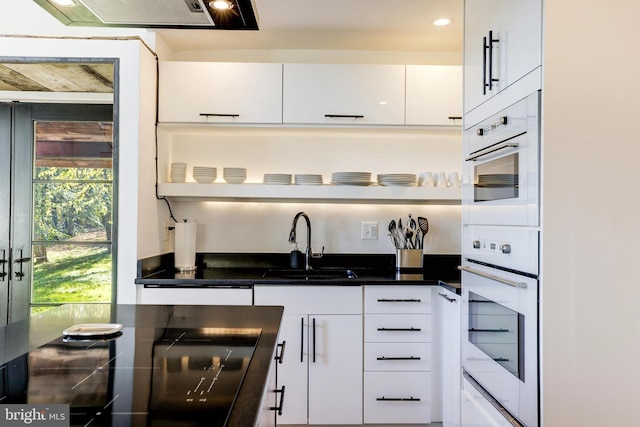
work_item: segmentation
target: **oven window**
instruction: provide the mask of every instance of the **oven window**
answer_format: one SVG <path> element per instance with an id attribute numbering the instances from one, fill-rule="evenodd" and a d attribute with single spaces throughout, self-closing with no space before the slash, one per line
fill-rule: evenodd
<path id="1" fill-rule="evenodd" d="M 513 199 L 518 198 L 519 194 L 518 176 L 519 172 L 519 154 L 516 153 L 496 159 L 478 164 L 474 168 L 474 202 L 480 202 L 505 199 Z"/>
<path id="2" fill-rule="evenodd" d="M 469 291 L 468 320 L 469 324 L 468 335 L 469 341 L 523 382 L 525 378 L 524 367 L 524 324 L 525 320 L 523 315 L 493 301 Z"/>

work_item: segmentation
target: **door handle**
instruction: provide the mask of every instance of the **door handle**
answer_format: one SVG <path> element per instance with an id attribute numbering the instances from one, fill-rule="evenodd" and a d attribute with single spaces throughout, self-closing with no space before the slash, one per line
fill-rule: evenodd
<path id="1" fill-rule="evenodd" d="M 301 320 L 301 338 L 300 343 L 301 341 L 300 354 L 300 362 L 303 363 L 304 361 L 304 317 L 302 317 Z"/>
<path id="2" fill-rule="evenodd" d="M 313 323 L 312 336 L 313 334 L 312 341 L 312 349 L 313 353 L 312 360 L 314 364 L 316 361 L 316 320 L 314 317 L 312 323 Z"/>
<path id="3" fill-rule="evenodd" d="M 282 416 L 283 407 L 285 392 L 285 385 L 283 385 L 281 389 L 277 389 L 273 391 L 277 394 L 280 393 L 280 404 L 277 406 L 269 408 L 274 411 L 277 411 L 278 415 Z"/>
<path id="4" fill-rule="evenodd" d="M 13 263 L 15 264 L 19 264 L 19 271 L 14 272 L 16 279 L 17 277 L 18 281 L 22 281 L 22 279 L 25 275 L 23 271 L 23 263 L 31 261 L 31 257 L 23 257 L 23 250 L 19 248 L 19 257 L 14 260 Z"/>
<path id="5" fill-rule="evenodd" d="M 493 38 L 493 31 L 490 30 L 488 40 L 488 53 L 489 57 L 488 60 L 488 87 L 490 91 L 493 89 L 493 83 L 499 81 L 499 79 L 493 79 L 493 44 L 499 42 L 499 40 Z"/>
<path id="6" fill-rule="evenodd" d="M 0 282 L 6 281 L 5 280 L 6 275 L 7 277 L 7 261 L 6 257 L 7 253 L 6 249 L 2 249 L 0 253 L 1 256 L 0 261 L 1 268 L 0 273 Z"/>
<path id="7" fill-rule="evenodd" d="M 282 364 L 284 356 L 286 344 L 286 340 L 282 340 L 284 341 L 276 346 L 280 348 L 280 354 L 275 356 L 275 360 L 278 361 L 279 364 Z"/>

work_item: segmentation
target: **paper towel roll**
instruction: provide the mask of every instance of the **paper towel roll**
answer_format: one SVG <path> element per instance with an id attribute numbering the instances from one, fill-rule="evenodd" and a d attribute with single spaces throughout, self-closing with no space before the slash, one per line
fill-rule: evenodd
<path id="1" fill-rule="evenodd" d="M 191 271 L 196 269 L 195 259 L 196 257 L 196 239 L 197 223 L 191 222 L 175 223 L 175 268 L 181 271 Z"/>

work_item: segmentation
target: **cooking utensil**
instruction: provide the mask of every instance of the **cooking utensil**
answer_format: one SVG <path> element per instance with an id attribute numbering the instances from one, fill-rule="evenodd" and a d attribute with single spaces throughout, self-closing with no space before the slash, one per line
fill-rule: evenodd
<path id="1" fill-rule="evenodd" d="M 418 225 L 420 229 L 421 233 L 421 248 L 425 247 L 424 246 L 423 241 L 424 243 L 424 238 L 428 232 L 429 230 L 429 226 L 427 218 L 422 217 L 418 217 Z"/>
<path id="2" fill-rule="evenodd" d="M 398 248 L 399 242 L 398 244 L 397 237 L 397 228 L 396 221 L 392 219 L 388 226 L 388 230 L 390 234 L 389 234 L 392 240 L 394 247 Z"/>

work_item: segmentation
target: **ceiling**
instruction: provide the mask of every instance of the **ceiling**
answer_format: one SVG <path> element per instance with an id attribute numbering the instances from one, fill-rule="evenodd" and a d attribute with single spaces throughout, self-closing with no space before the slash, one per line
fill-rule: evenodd
<path id="1" fill-rule="evenodd" d="M 463 0 L 280 0 L 254 0 L 260 27 L 259 31 L 169 29 L 155 30 L 173 51 L 195 51 L 247 49 L 256 50 L 285 50 L 289 49 L 310 50 L 448 52 L 462 52 Z M 78 92 L 109 93 L 113 91 L 113 66 L 109 64 L 91 64 L 5 63 L 0 65 L 0 91 Z M 444 27 L 438 27 L 431 24 L 435 19 L 444 17 L 451 19 L 453 23 Z"/>
<path id="2" fill-rule="evenodd" d="M 222 49 L 315 49 L 338 50 L 417 51 L 462 52 L 463 0 L 254 0 L 260 29 L 256 31 L 178 30 L 165 29 L 157 31 L 173 50 L 180 51 Z M 445 27 L 437 27 L 432 24 L 433 20 L 444 17 L 452 19 L 452 24 Z"/>

